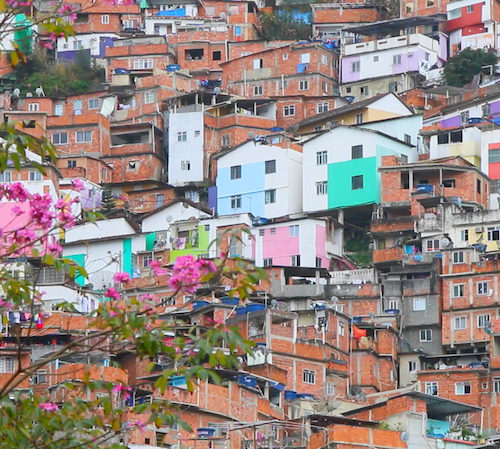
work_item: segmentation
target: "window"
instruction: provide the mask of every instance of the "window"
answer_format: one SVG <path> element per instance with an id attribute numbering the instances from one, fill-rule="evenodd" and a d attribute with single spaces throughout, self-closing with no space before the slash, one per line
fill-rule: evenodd
<path id="1" fill-rule="evenodd" d="M 410 144 L 411 144 L 411 136 L 407 134 L 404 134 L 404 142 Z"/>
<path id="2" fill-rule="evenodd" d="M 329 84 L 327 82 L 323 82 L 322 85 L 323 91 L 324 93 L 328 93 L 329 91 Z"/>
<path id="3" fill-rule="evenodd" d="M 409 372 L 412 372 L 417 371 L 417 362 L 415 361 L 409 361 L 408 364 L 408 368 Z"/>
<path id="4" fill-rule="evenodd" d="M 39 103 L 29 103 L 28 108 L 29 111 L 31 112 L 35 112 L 39 111 Z"/>
<path id="5" fill-rule="evenodd" d="M 135 59 L 133 62 L 133 66 L 134 70 L 143 70 L 152 69 L 153 67 L 153 59 L 149 58 L 145 59 Z"/>
<path id="6" fill-rule="evenodd" d="M 54 107 L 54 115 L 57 116 L 62 116 L 64 112 L 64 108 L 63 104 L 55 104 Z"/>
<path id="7" fill-rule="evenodd" d="M 299 82 L 299 87 L 298 87 L 300 91 L 304 91 L 309 89 L 309 81 L 307 80 L 302 80 L 300 81 Z"/>
<path id="8" fill-rule="evenodd" d="M 237 179 L 241 178 L 241 165 L 237 165 L 239 166 L 232 166 L 230 169 L 230 178 L 233 179 Z"/>
<path id="9" fill-rule="evenodd" d="M 500 378 L 493 378 L 493 391 L 496 393 L 500 393 Z"/>
<path id="10" fill-rule="evenodd" d="M 396 92 L 398 88 L 398 83 L 394 81 L 390 82 L 389 83 L 389 88 L 388 86 L 389 92 Z"/>
<path id="11" fill-rule="evenodd" d="M 320 151 L 316 153 L 316 164 L 319 165 L 323 165 L 327 164 L 327 151 Z"/>
<path id="12" fill-rule="evenodd" d="M 212 55 L 212 59 L 215 60 L 219 60 L 223 59 L 221 57 L 221 51 L 213 51 Z"/>
<path id="13" fill-rule="evenodd" d="M 73 41 L 73 50 L 79 50 L 83 49 L 83 45 L 81 41 L 77 40 Z"/>
<path id="14" fill-rule="evenodd" d="M 254 59 L 253 62 L 253 69 L 259 69 L 263 68 L 263 59 Z"/>
<path id="15" fill-rule="evenodd" d="M 491 113 L 491 107 L 489 103 L 487 103 L 482 106 L 482 116 L 485 117 L 489 117 Z"/>
<path id="16" fill-rule="evenodd" d="M 303 382 L 309 384 L 315 384 L 315 378 L 316 374 L 315 371 L 306 369 L 303 372 Z"/>
<path id="17" fill-rule="evenodd" d="M 332 382 L 328 382 L 326 388 L 326 395 L 329 396 L 334 396 L 335 394 L 335 384 Z"/>
<path id="18" fill-rule="evenodd" d="M 360 61 L 356 61 L 351 63 L 351 72 L 355 73 L 356 72 L 360 72 Z"/>
<path id="19" fill-rule="evenodd" d="M 420 329 L 419 334 L 419 338 L 420 342 L 431 342 L 432 340 L 432 329 Z"/>
<path id="20" fill-rule="evenodd" d="M 130 170 L 136 170 L 138 167 L 138 162 L 136 161 L 129 161 L 127 167 Z"/>
<path id="21" fill-rule="evenodd" d="M 437 396 L 438 394 L 438 382 L 425 382 L 425 393 L 429 395 L 433 395 Z"/>
<path id="22" fill-rule="evenodd" d="M 0 357 L 0 373 L 13 373 L 14 371 L 14 358 L 12 357 Z"/>
<path id="23" fill-rule="evenodd" d="M 310 53 L 302 53 L 300 56 L 300 61 L 303 65 L 304 64 L 310 63 Z"/>
<path id="24" fill-rule="evenodd" d="M 88 108 L 91 109 L 98 109 L 99 107 L 99 98 L 92 98 L 94 99 L 89 99 L 88 104 Z"/>
<path id="25" fill-rule="evenodd" d="M 83 102 L 82 100 L 75 100 L 73 103 L 73 104 L 74 115 L 80 115 L 82 114 Z"/>
<path id="26" fill-rule="evenodd" d="M 465 296 L 464 295 L 464 284 L 455 284 L 454 283 L 452 292 L 454 298 L 461 297 Z"/>
<path id="27" fill-rule="evenodd" d="M 315 267 L 318 268 L 322 268 L 322 259 L 319 257 L 315 257 Z"/>
<path id="28" fill-rule="evenodd" d="M 262 96 L 263 94 L 263 86 L 259 85 L 253 87 L 253 95 L 256 96 Z"/>
<path id="29" fill-rule="evenodd" d="M 353 176 L 351 181 L 352 183 L 352 190 L 356 190 L 363 189 L 363 175 L 356 175 L 358 176 Z"/>
<path id="30" fill-rule="evenodd" d="M 231 196 L 231 208 L 233 209 L 237 209 L 241 208 L 241 195 L 234 195 L 236 196 Z"/>
<path id="31" fill-rule="evenodd" d="M 319 182 L 316 182 L 316 195 L 320 196 L 321 195 L 326 195 L 327 193 L 327 181 L 323 181 Z"/>
<path id="32" fill-rule="evenodd" d="M 474 8 L 474 5 L 468 5 L 467 8 L 467 13 L 472 13 Z"/>
<path id="33" fill-rule="evenodd" d="M 259 229 L 259 236 L 264 236 L 265 234 L 265 229 Z"/>
<path id="34" fill-rule="evenodd" d="M 328 59 L 326 55 L 322 54 L 321 57 L 321 64 L 326 65 L 328 65 Z"/>
<path id="35" fill-rule="evenodd" d="M 454 320 L 454 330 L 463 330 L 467 328 L 467 319 L 465 316 L 461 316 L 459 317 L 455 317 Z"/>
<path id="36" fill-rule="evenodd" d="M 351 156 L 353 160 L 363 158 L 363 146 L 361 145 L 356 145 L 351 147 Z"/>
<path id="37" fill-rule="evenodd" d="M 87 143 L 92 141 L 92 131 L 77 131 L 76 136 L 76 142 L 78 143 L 82 143 L 87 142 Z"/>
<path id="38" fill-rule="evenodd" d="M 11 182 L 12 178 L 12 175 L 10 171 L 6 171 L 1 173 L 0 174 L 0 182 Z"/>
<path id="39" fill-rule="evenodd" d="M 360 95 L 363 96 L 368 96 L 369 94 L 369 87 L 367 86 L 361 86 L 360 89 Z"/>
<path id="40" fill-rule="evenodd" d="M 77 166 L 77 161 L 75 160 L 68 160 L 67 163 L 67 168 L 76 168 Z"/>
<path id="41" fill-rule="evenodd" d="M 42 179 L 42 174 L 38 171 L 29 171 L 29 181 L 41 181 Z"/>
<path id="42" fill-rule="evenodd" d="M 189 171 L 190 169 L 190 161 L 181 161 L 181 170 L 185 171 Z"/>
<path id="43" fill-rule="evenodd" d="M 471 382 L 469 381 L 466 381 L 462 382 L 456 382 L 455 385 L 455 395 L 466 395 L 471 394 Z"/>
<path id="44" fill-rule="evenodd" d="M 481 180 L 477 179 L 476 181 L 476 185 L 477 193 L 479 193 L 480 194 L 482 189 L 480 188 L 482 187 L 481 184 Z"/>
<path id="45" fill-rule="evenodd" d="M 477 283 L 476 284 L 477 295 L 488 295 L 489 291 L 488 282 L 486 281 L 481 281 Z"/>
<path id="46" fill-rule="evenodd" d="M 499 241 L 500 239 L 500 227 L 496 226 L 498 227 L 488 227 L 488 230 L 487 237 L 489 241 Z"/>
<path id="47" fill-rule="evenodd" d="M 179 142 L 183 142 L 187 141 L 187 131 L 181 131 L 177 133 L 177 141 Z"/>
<path id="48" fill-rule="evenodd" d="M 104 24 L 109 24 L 109 16 L 108 14 L 104 14 L 102 15 L 101 16 L 101 23 Z"/>
<path id="49" fill-rule="evenodd" d="M 440 248 L 440 240 L 438 239 L 430 239 L 432 240 L 427 240 L 426 245 L 426 250 L 429 251 L 438 251 Z"/>
<path id="50" fill-rule="evenodd" d="M 207 6 L 205 7 L 206 15 L 209 17 L 213 17 L 215 14 L 215 7 L 213 6 Z"/>
<path id="51" fill-rule="evenodd" d="M 413 298 L 413 311 L 425 311 L 426 309 L 426 298 Z"/>
<path id="52" fill-rule="evenodd" d="M 393 55 L 393 65 L 400 65 L 402 62 L 402 55 L 400 54 L 396 55 Z"/>
<path id="53" fill-rule="evenodd" d="M 317 113 L 321 113 L 326 112 L 329 110 L 329 105 L 327 102 L 317 103 Z"/>
<path id="54" fill-rule="evenodd" d="M 270 235 L 276 235 L 276 228 L 274 227 L 272 228 L 270 228 Z"/>
<path id="55" fill-rule="evenodd" d="M 489 314 L 482 314 L 477 316 L 477 327 L 480 328 L 484 328 L 488 327 L 491 322 L 491 318 Z"/>
<path id="56" fill-rule="evenodd" d="M 299 267 L 300 265 L 300 255 L 293 255 L 295 256 L 291 256 L 291 266 L 294 267 Z"/>
<path id="57" fill-rule="evenodd" d="M 444 179 L 443 182 L 443 186 L 446 188 L 454 188 L 456 187 L 456 183 L 455 179 Z"/>
<path id="58" fill-rule="evenodd" d="M 195 130 L 194 133 L 194 137 L 199 137 L 201 135 L 201 131 L 199 130 Z"/>
<path id="59" fill-rule="evenodd" d="M 226 135 L 222 135 L 222 146 L 225 147 L 229 147 L 230 145 L 230 134 L 224 134 Z"/>
<path id="60" fill-rule="evenodd" d="M 293 225 L 289 227 L 289 235 L 295 237 L 299 236 L 299 225 Z"/>
<path id="61" fill-rule="evenodd" d="M 145 104 L 149 104 L 154 103 L 155 99 L 155 96 L 154 91 L 146 91 L 144 94 L 144 102 Z"/>
<path id="62" fill-rule="evenodd" d="M 457 252 L 453 252 L 452 256 L 453 260 L 453 264 L 463 264 L 464 262 L 464 252 L 462 251 L 455 251 Z"/>
<path id="63" fill-rule="evenodd" d="M 461 241 L 468 242 L 469 238 L 469 233 L 468 229 L 464 230 L 461 230 Z"/>
<path id="64" fill-rule="evenodd" d="M 399 304 L 398 300 L 392 299 L 388 301 L 388 309 L 396 310 L 399 309 Z"/>
<path id="65" fill-rule="evenodd" d="M 40 384 L 48 382 L 47 381 L 46 370 L 38 370 L 35 375 L 33 375 L 32 379 L 32 383 L 36 385 L 36 384 Z"/>
<path id="66" fill-rule="evenodd" d="M 265 190 L 265 204 L 269 204 L 276 203 L 276 191 L 275 189 Z"/>
<path id="67" fill-rule="evenodd" d="M 363 115 L 362 113 L 358 113 L 357 115 L 356 113 L 355 119 L 355 123 L 358 124 L 362 124 L 363 122 Z"/>
<path id="68" fill-rule="evenodd" d="M 288 55 L 287 53 L 283 53 L 282 58 L 284 60 L 288 60 Z"/>
<path id="69" fill-rule="evenodd" d="M 63 132 L 59 133 L 56 133 L 52 134 L 52 142 L 54 145 L 58 145 L 67 144 L 68 142 L 68 136 L 67 132 Z"/>
<path id="70" fill-rule="evenodd" d="M 142 259 L 142 264 L 143 268 L 145 268 L 149 267 L 151 262 L 152 262 L 153 258 L 152 254 L 145 254 Z"/>
<path id="71" fill-rule="evenodd" d="M 276 173 L 276 160 L 267 160 L 269 161 L 265 161 L 265 173 L 268 174 Z"/>
<path id="72" fill-rule="evenodd" d="M 463 111 L 465 112 L 461 112 L 460 117 L 461 117 L 461 121 L 462 125 L 468 124 L 469 118 L 469 111 Z"/>
<path id="73" fill-rule="evenodd" d="M 338 322 L 338 335 L 341 336 L 345 336 L 345 323 L 343 322 Z"/>
<path id="74" fill-rule="evenodd" d="M 273 263 L 273 262 L 272 258 L 267 258 L 263 259 L 263 266 L 266 267 L 271 267 Z"/>
<path id="75" fill-rule="evenodd" d="M 295 114 L 295 105 L 288 105 L 283 107 L 283 115 L 286 116 L 294 116 Z"/>
<path id="76" fill-rule="evenodd" d="M 164 194 L 158 194 L 156 195 L 155 204 L 155 208 L 158 208 L 162 206 L 164 202 Z"/>

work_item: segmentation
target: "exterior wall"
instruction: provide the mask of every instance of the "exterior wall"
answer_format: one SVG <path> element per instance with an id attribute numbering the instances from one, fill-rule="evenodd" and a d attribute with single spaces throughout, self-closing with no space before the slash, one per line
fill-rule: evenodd
<path id="1" fill-rule="evenodd" d="M 255 240 L 255 262 L 257 266 L 263 266 L 265 259 L 272 259 L 272 264 L 280 266 L 292 266 L 291 256 L 300 255 L 300 266 L 309 267 L 316 267 L 318 257 L 321 261 L 321 267 L 325 268 L 329 268 L 329 262 L 326 252 L 326 244 L 328 230 L 325 222 L 321 220 L 317 220 L 308 219 L 287 222 L 270 226 L 260 226 L 252 232 Z M 299 226 L 298 235 L 291 235 L 290 226 Z"/>
<path id="2" fill-rule="evenodd" d="M 66 59 L 75 60 L 80 51 L 88 50 L 91 56 L 95 57 L 104 58 L 105 56 L 105 48 L 113 45 L 113 40 L 118 38 L 119 34 L 107 32 L 93 33 L 92 32 L 87 34 L 78 34 L 75 36 L 69 36 L 66 38 L 57 38 L 56 57 L 58 59 Z"/>
<path id="3" fill-rule="evenodd" d="M 340 89 L 343 96 L 350 96 L 354 97 L 354 101 L 359 101 L 371 97 L 375 94 L 380 94 L 394 92 L 404 92 L 416 86 L 417 85 L 416 76 L 414 76 L 410 73 L 403 73 L 405 74 L 388 75 L 383 77 L 363 80 L 350 83 L 343 83 Z"/>
<path id="4" fill-rule="evenodd" d="M 301 188 L 302 154 L 296 151 L 275 146 L 253 142 L 248 142 L 218 159 L 217 164 L 217 209 L 219 214 L 224 215 L 238 213 L 250 212 L 255 216 L 270 218 L 283 216 L 299 212 L 302 208 Z M 276 173 L 265 174 L 265 164 L 266 160 L 276 160 Z M 271 204 L 265 204 L 265 190 L 276 190 L 275 202 Z M 231 167 L 241 165 L 241 179 L 231 179 Z M 238 210 L 231 207 L 231 196 L 241 195 L 241 206 Z"/>
<path id="5" fill-rule="evenodd" d="M 346 45 L 343 50 L 342 65 L 342 83 L 348 83 L 366 79 L 423 70 L 424 66 L 427 70 L 433 66 L 441 64 L 440 57 L 440 42 L 420 34 L 413 34 L 404 36 L 395 37 L 362 43 Z M 359 63 L 359 70 L 353 71 L 353 63 Z M 401 61 L 395 65 L 393 57 L 400 57 Z"/>
<path id="6" fill-rule="evenodd" d="M 168 116 L 168 180 L 169 184 L 177 186 L 192 182 L 201 182 L 204 180 L 205 164 L 203 147 L 204 143 L 204 124 L 203 111 L 197 111 L 195 112 L 184 112 L 170 113 Z M 186 140 L 179 140 L 179 133 L 186 133 Z M 184 169 L 187 161 L 189 164 L 189 170 Z"/>

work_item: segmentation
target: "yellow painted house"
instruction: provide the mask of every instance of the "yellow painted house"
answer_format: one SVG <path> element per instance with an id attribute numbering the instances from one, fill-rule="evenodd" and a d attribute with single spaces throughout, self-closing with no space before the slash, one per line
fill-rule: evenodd
<path id="1" fill-rule="evenodd" d="M 389 93 L 375 96 L 368 99 L 352 103 L 333 110 L 324 112 L 305 119 L 295 125 L 296 133 L 300 135 L 313 133 L 330 128 L 335 125 L 352 125 L 372 122 L 399 117 L 409 116 L 414 113 L 393 93 Z"/>

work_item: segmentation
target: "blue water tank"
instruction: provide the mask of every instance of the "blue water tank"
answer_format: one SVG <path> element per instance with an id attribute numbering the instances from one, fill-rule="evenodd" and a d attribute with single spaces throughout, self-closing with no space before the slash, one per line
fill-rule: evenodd
<path id="1" fill-rule="evenodd" d="M 220 299 L 223 304 L 232 305 L 238 305 L 239 301 L 239 298 L 235 297 L 224 297 Z"/>
<path id="2" fill-rule="evenodd" d="M 285 390 L 284 395 L 285 400 L 293 400 L 297 398 L 297 394 L 295 391 L 289 390 Z"/>
<path id="3" fill-rule="evenodd" d="M 243 315 L 247 313 L 248 312 L 246 307 L 240 306 L 242 307 L 237 307 L 236 310 L 236 315 Z"/>
<path id="4" fill-rule="evenodd" d="M 167 65 L 167 67 L 166 67 L 168 72 L 174 72 L 180 70 L 180 65 L 176 64 L 169 64 L 171 65 Z"/>
<path id="5" fill-rule="evenodd" d="M 193 310 L 195 310 L 210 304 L 210 302 L 208 301 L 202 300 L 198 300 L 200 301 L 195 301 L 193 304 Z"/>
<path id="6" fill-rule="evenodd" d="M 253 303 L 248 305 L 247 306 L 247 312 L 250 313 L 259 311 L 264 310 L 266 308 L 264 304 L 257 303 Z"/>
<path id="7" fill-rule="evenodd" d="M 197 431 L 198 438 L 204 438 L 213 437 L 215 433 L 215 428 L 198 428 Z"/>

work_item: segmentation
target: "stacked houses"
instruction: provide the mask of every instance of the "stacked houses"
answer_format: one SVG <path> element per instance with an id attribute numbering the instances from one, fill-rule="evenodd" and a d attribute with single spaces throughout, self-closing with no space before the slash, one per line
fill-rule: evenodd
<path id="1" fill-rule="evenodd" d="M 162 320 L 204 327 L 216 320 L 237 326 L 243 335 L 257 344 L 253 355 L 242 357 L 241 371 L 219 370 L 221 385 L 203 381 L 193 393 L 180 378 L 161 394 L 152 387 L 157 371 L 151 373 L 129 353 L 95 353 L 87 360 L 72 358 L 54 360 L 18 387 L 24 391 L 49 392 L 54 401 L 63 401 L 66 376 L 84 376 L 86 363 L 92 364 L 91 378 L 129 385 L 134 393 L 126 406 L 162 398 L 180 406 L 180 415 L 193 429 L 148 427 L 128 434 L 125 442 L 131 449 L 164 448 L 176 449 L 339 448 L 461 448 L 480 444 L 500 431 L 500 246 L 500 94 L 496 82 L 496 66 L 466 89 L 442 85 L 441 73 L 449 57 L 468 47 L 498 52 L 498 8 L 494 2 L 477 0 L 439 1 L 401 1 L 400 18 L 389 19 L 386 7 L 368 2 L 313 3 L 310 7 L 311 37 L 303 41 L 265 41 L 259 15 L 268 7 L 254 0 L 146 0 L 130 3 L 79 2 L 74 36 L 57 38 L 52 56 L 58 61 L 72 61 L 84 54 L 105 71 L 105 81 L 91 92 L 59 98 L 11 90 L 3 92 L 0 112 L 5 121 L 16 121 L 23 132 L 52 141 L 59 155 L 53 164 L 32 153 L 32 161 L 46 165 L 44 176 L 28 163 L 19 172 L 10 167 L 0 174 L 1 182 L 22 181 L 31 192 L 47 192 L 54 198 L 79 196 L 82 209 L 97 210 L 112 200 L 114 213 L 94 224 L 79 224 L 62 237 L 63 255 L 82 265 L 88 274 L 71 279 L 33 259 L 23 263 L 23 275 L 36 276 L 46 295 L 38 308 L 45 325 L 35 336 L 22 334 L 23 323 L 12 323 L 25 342 L 22 363 L 40 360 L 88 327 L 87 314 L 96 308 L 117 272 L 128 272 L 132 279 L 125 294 L 132 298 L 146 291 L 167 299 L 172 289 L 152 275 L 151 262 L 170 267 L 182 255 L 214 259 L 221 251 L 264 268 L 268 276 L 246 302 L 226 295 L 231 285 L 223 285 L 209 298 L 203 291 L 175 296 L 166 304 Z M 0 384 L 15 368 L 13 326 L 4 324 L 0 360 Z M 8 205 L 1 202 L 0 228 L 14 219 Z M 62 301 L 74 304 L 75 313 L 56 310 Z M 46 14 L 50 6 L 41 1 L 31 14 Z M 70 181 L 82 179 L 85 188 L 77 192 Z"/>

